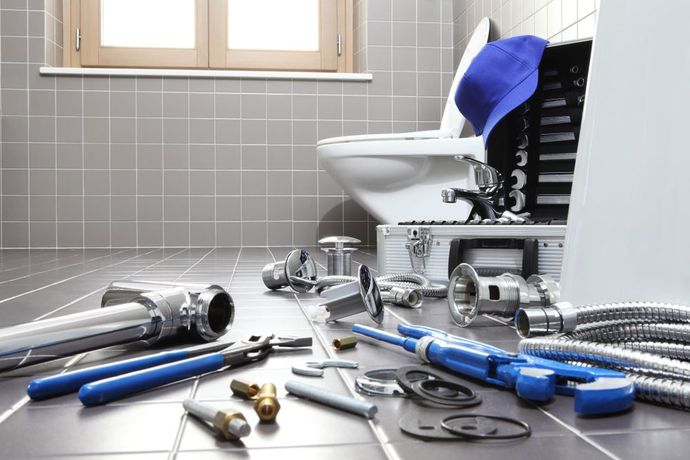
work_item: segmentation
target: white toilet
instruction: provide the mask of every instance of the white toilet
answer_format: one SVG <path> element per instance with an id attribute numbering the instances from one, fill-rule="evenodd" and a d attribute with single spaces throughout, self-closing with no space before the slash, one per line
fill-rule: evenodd
<path id="1" fill-rule="evenodd" d="M 441 190 L 447 187 L 474 188 L 473 174 L 467 164 L 453 159 L 457 155 L 465 155 L 484 162 L 485 151 L 482 137 L 459 137 L 466 121 L 455 104 L 454 96 L 460 80 L 474 57 L 487 42 L 490 28 L 489 18 L 483 18 L 475 29 L 458 67 L 447 101 L 439 130 L 402 133 L 350 136 L 325 139 L 317 143 L 317 155 L 322 166 L 348 194 L 382 224 L 396 224 L 403 221 L 418 220 L 465 220 L 470 212 L 470 205 L 461 201 L 451 204 L 441 202 Z"/>

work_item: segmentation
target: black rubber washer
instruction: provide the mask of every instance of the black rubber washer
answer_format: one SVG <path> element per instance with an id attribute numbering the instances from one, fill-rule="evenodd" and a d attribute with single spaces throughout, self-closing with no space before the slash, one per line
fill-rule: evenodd
<path id="1" fill-rule="evenodd" d="M 415 394 L 438 403 L 464 403 L 474 401 L 477 397 L 476 393 L 469 388 L 458 383 L 444 380 L 435 379 L 433 380 L 424 380 L 412 383 L 412 388 Z M 440 389 L 452 390 L 447 397 L 438 391 Z"/>
<path id="2" fill-rule="evenodd" d="M 481 414 L 457 414 L 444 418 L 441 422 L 441 427 L 450 433 L 466 438 L 482 440 L 497 440 L 516 439 L 524 437 L 529 437 L 531 434 L 531 427 L 525 422 L 507 417 Z M 481 418 L 505 422 L 522 428 L 524 430 L 511 434 L 501 434 L 479 433 L 475 430 L 464 430 L 456 428 L 450 425 L 449 422 L 461 419 L 476 419 Z M 473 426 L 479 425 L 476 422 Z"/>
<path id="3" fill-rule="evenodd" d="M 399 385 L 408 393 L 414 393 L 412 386 L 414 382 L 434 379 L 455 382 L 458 380 L 452 375 L 427 366 L 412 365 L 398 368 L 395 375 Z M 413 377 L 414 374 L 419 374 L 418 378 Z"/>

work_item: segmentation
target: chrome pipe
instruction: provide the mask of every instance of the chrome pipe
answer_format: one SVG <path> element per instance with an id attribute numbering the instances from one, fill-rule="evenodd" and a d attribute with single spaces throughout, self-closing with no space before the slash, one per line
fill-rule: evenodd
<path id="1" fill-rule="evenodd" d="M 232 323 L 234 312 L 234 305 L 229 294 L 220 287 L 213 286 L 198 292 L 181 287 L 168 287 L 160 291 L 140 293 L 131 292 L 129 301 L 115 305 L 111 302 L 103 301 L 105 308 L 22 324 L 0 329 L 0 371 L 10 370 L 108 346 L 139 341 L 152 344 L 164 339 L 176 337 L 186 340 L 214 340 L 224 334 Z"/>

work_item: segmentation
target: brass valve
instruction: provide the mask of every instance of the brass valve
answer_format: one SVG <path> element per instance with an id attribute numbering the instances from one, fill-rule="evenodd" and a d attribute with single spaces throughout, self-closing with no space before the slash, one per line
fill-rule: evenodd
<path id="1" fill-rule="evenodd" d="M 238 379 L 233 379 L 230 384 L 230 388 L 233 394 L 247 400 L 252 399 L 250 400 L 256 399 L 260 391 L 260 388 L 257 384 Z"/>
<path id="2" fill-rule="evenodd" d="M 280 405 L 276 396 L 276 386 L 272 383 L 264 383 L 261 387 L 260 391 L 256 398 L 256 402 L 254 406 L 255 411 L 262 422 L 274 422 L 277 415 L 280 409 Z"/>

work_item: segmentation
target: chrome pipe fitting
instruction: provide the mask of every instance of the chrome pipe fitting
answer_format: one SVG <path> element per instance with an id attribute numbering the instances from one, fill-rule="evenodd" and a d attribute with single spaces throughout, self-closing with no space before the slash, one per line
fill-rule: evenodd
<path id="1" fill-rule="evenodd" d="M 334 321 L 366 311 L 374 322 L 379 324 L 383 321 L 384 312 L 383 303 L 378 286 L 368 267 L 364 265 L 360 265 L 357 279 L 352 282 L 333 287 L 321 293 L 328 300 L 321 304 L 329 314 L 325 321 Z"/>
<path id="2" fill-rule="evenodd" d="M 494 277 L 481 277 L 471 265 L 463 263 L 454 269 L 450 277 L 447 299 L 452 319 L 458 326 L 465 327 L 470 325 L 479 314 L 488 314 L 506 318 L 513 318 L 518 308 L 550 305 L 552 301 L 558 300 L 559 293 L 557 283 L 544 275 L 530 277 L 527 281 L 519 275 L 507 273 Z"/>
<path id="3" fill-rule="evenodd" d="M 312 289 L 317 278 L 317 271 L 315 263 L 310 255 L 306 250 L 296 249 L 289 253 L 284 261 L 266 264 L 262 271 L 262 278 L 266 287 L 273 290 L 289 286 L 294 291 L 300 293 L 305 293 Z"/>
<path id="4" fill-rule="evenodd" d="M 232 324 L 234 319 L 234 303 L 229 294 L 220 286 L 213 284 L 196 284 L 192 283 L 176 284 L 150 281 L 130 280 L 123 280 L 110 283 L 101 300 L 101 307 L 107 307 L 133 301 L 142 296 L 150 299 L 157 304 L 161 304 L 165 311 L 167 303 L 171 307 L 168 315 L 171 319 L 170 323 L 165 327 L 167 335 L 183 334 L 188 335 L 190 339 L 208 342 L 213 341 L 223 335 Z"/>
<path id="5" fill-rule="evenodd" d="M 345 248 L 345 244 L 358 244 L 362 242 L 356 238 L 345 236 L 333 236 L 320 239 L 317 244 L 334 244 L 333 248 L 322 248 L 321 250 L 325 252 L 327 256 L 327 266 L 328 276 L 351 276 L 352 254 L 358 249 L 350 247 Z"/>
<path id="6" fill-rule="evenodd" d="M 219 286 L 211 285 L 203 289 L 197 285 L 193 288 L 168 284 L 124 282 L 114 284 L 106 292 L 102 304 L 105 308 L 52 318 L 0 329 L 0 371 L 22 367 L 108 346 L 139 341 L 151 344 L 167 338 L 178 337 L 184 340 L 195 340 L 212 341 L 226 333 L 234 318 L 234 304 L 229 294 Z M 162 288 L 156 291 L 143 292 L 152 287 Z"/>
<path id="7" fill-rule="evenodd" d="M 403 307 L 416 309 L 421 307 L 423 303 L 423 296 L 418 290 L 398 287 L 393 287 L 387 291 L 381 291 L 381 295 L 383 302 Z"/>

